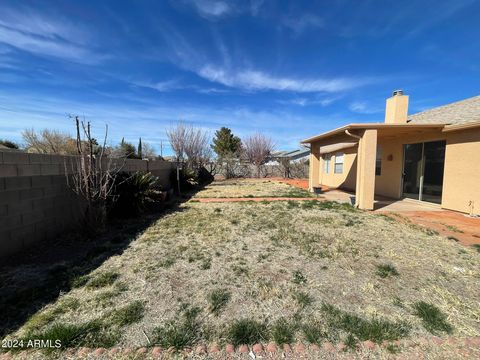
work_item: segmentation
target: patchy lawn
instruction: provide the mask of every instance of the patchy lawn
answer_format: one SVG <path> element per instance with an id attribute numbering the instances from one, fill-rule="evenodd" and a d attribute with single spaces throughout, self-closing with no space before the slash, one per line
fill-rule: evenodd
<path id="1" fill-rule="evenodd" d="M 230 179 L 232 180 L 216 181 L 205 187 L 205 189 L 197 194 L 194 198 L 243 198 L 266 197 L 312 197 L 313 194 L 305 190 L 277 181 L 266 179 Z"/>
<path id="2" fill-rule="evenodd" d="M 398 222 L 388 217 L 356 210 L 348 205 L 314 201 L 286 202 L 206 203 L 190 202 L 183 204 L 178 211 L 167 214 L 148 228 L 121 253 L 111 257 L 89 274 L 74 279 L 71 290 L 61 295 L 56 302 L 47 305 L 10 337 L 43 338 L 62 337 L 69 346 L 105 346 L 119 345 L 138 346 L 159 345 L 180 347 L 213 342 L 238 344 L 272 340 L 279 343 L 300 340 L 313 343 L 329 340 L 353 346 L 357 341 L 370 339 L 377 342 L 435 334 L 439 335 L 480 336 L 480 284 L 479 253 L 426 230 Z M 277 192 L 288 191 L 288 186 L 263 180 L 221 182 L 213 184 L 197 196 L 278 196 Z"/>

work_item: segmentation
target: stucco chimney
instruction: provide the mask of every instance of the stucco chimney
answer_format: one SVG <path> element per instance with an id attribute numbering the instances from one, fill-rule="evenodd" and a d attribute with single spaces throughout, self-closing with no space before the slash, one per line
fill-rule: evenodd
<path id="1" fill-rule="evenodd" d="M 403 90 L 394 90 L 392 97 L 388 98 L 386 102 L 385 123 L 394 124 L 401 124 L 407 122 L 408 108 L 408 104 L 409 98 L 407 95 L 403 95 Z"/>

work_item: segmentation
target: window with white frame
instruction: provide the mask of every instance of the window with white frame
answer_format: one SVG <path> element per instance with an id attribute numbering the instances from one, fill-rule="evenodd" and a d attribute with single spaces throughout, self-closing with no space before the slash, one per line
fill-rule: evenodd
<path id="1" fill-rule="evenodd" d="M 325 154 L 323 157 L 323 173 L 328 174 L 329 172 L 330 165 L 331 159 L 331 155 L 329 154 Z"/>
<path id="2" fill-rule="evenodd" d="M 336 174 L 341 174 L 343 173 L 344 157 L 344 153 L 338 153 L 335 155 L 334 172 Z"/>

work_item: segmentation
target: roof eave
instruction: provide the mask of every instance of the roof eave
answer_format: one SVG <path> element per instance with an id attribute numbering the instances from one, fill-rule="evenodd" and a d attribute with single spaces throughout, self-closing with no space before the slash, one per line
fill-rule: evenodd
<path id="1" fill-rule="evenodd" d="M 345 132 L 345 130 L 349 130 L 358 129 L 363 130 L 370 129 L 401 128 L 406 127 L 413 128 L 443 128 L 447 124 L 413 124 L 409 123 L 401 124 L 370 123 L 358 124 L 360 123 L 352 123 L 339 128 L 337 128 L 328 132 L 324 133 L 302 140 L 300 144 L 305 144 L 310 143 L 333 136 Z"/>

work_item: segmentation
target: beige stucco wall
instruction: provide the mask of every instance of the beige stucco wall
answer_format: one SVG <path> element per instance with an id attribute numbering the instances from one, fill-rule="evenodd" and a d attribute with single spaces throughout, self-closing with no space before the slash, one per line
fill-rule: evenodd
<path id="1" fill-rule="evenodd" d="M 310 177 L 310 183 L 317 185 L 319 184 L 334 188 L 341 188 L 349 190 L 355 190 L 356 174 L 356 158 L 357 146 L 331 153 L 331 157 L 329 173 L 327 174 L 323 173 L 324 163 L 324 157 L 317 155 L 319 159 L 318 164 L 311 168 Z M 351 142 L 356 140 L 346 135 L 338 135 L 323 141 L 316 142 L 312 144 L 312 152 L 318 155 L 319 147 L 329 145 L 341 142 Z M 335 153 L 344 153 L 344 161 L 343 172 L 340 174 L 334 174 Z"/>
<path id="2" fill-rule="evenodd" d="M 442 202 L 442 207 L 467 213 L 480 214 L 480 128 L 451 132 L 447 132 L 447 141 Z"/>
<path id="3" fill-rule="evenodd" d="M 472 212 L 473 204 L 473 213 L 480 214 L 480 129 L 473 129 L 451 132 L 443 132 L 437 129 L 402 135 L 379 133 L 377 144 L 381 148 L 382 160 L 382 170 L 381 175 L 375 177 L 375 194 L 393 198 L 402 198 L 403 145 L 423 142 L 447 140 L 442 202 L 442 208 L 468 213 Z M 310 175 L 312 183 L 325 185 L 331 187 L 355 190 L 357 165 L 357 147 L 347 149 L 341 151 L 345 152 L 344 163 L 344 170 L 342 174 L 334 174 L 334 152 L 332 156 L 329 175 L 323 173 L 323 160 L 321 156 Z M 338 136 L 312 144 L 313 148 L 318 152 L 319 147 L 345 141 L 352 141 L 352 137 Z"/>
<path id="4" fill-rule="evenodd" d="M 431 130 L 415 134 L 411 134 L 400 136 L 389 135 L 385 136 L 380 135 L 378 141 L 378 145 L 381 149 L 382 157 L 382 170 L 380 176 L 376 176 L 375 183 L 375 194 L 398 199 L 402 197 L 402 182 L 403 160 L 403 145 L 424 142 L 446 140 L 446 134 L 438 130 Z"/>
<path id="5" fill-rule="evenodd" d="M 336 188 L 341 188 L 351 190 L 355 190 L 356 174 L 356 156 L 357 147 L 346 149 L 330 154 L 331 158 L 330 162 L 329 173 L 324 173 L 324 156 L 321 157 L 319 169 L 319 178 L 320 183 L 329 187 Z M 337 153 L 344 153 L 344 159 L 343 172 L 340 174 L 334 172 L 335 157 Z"/>

